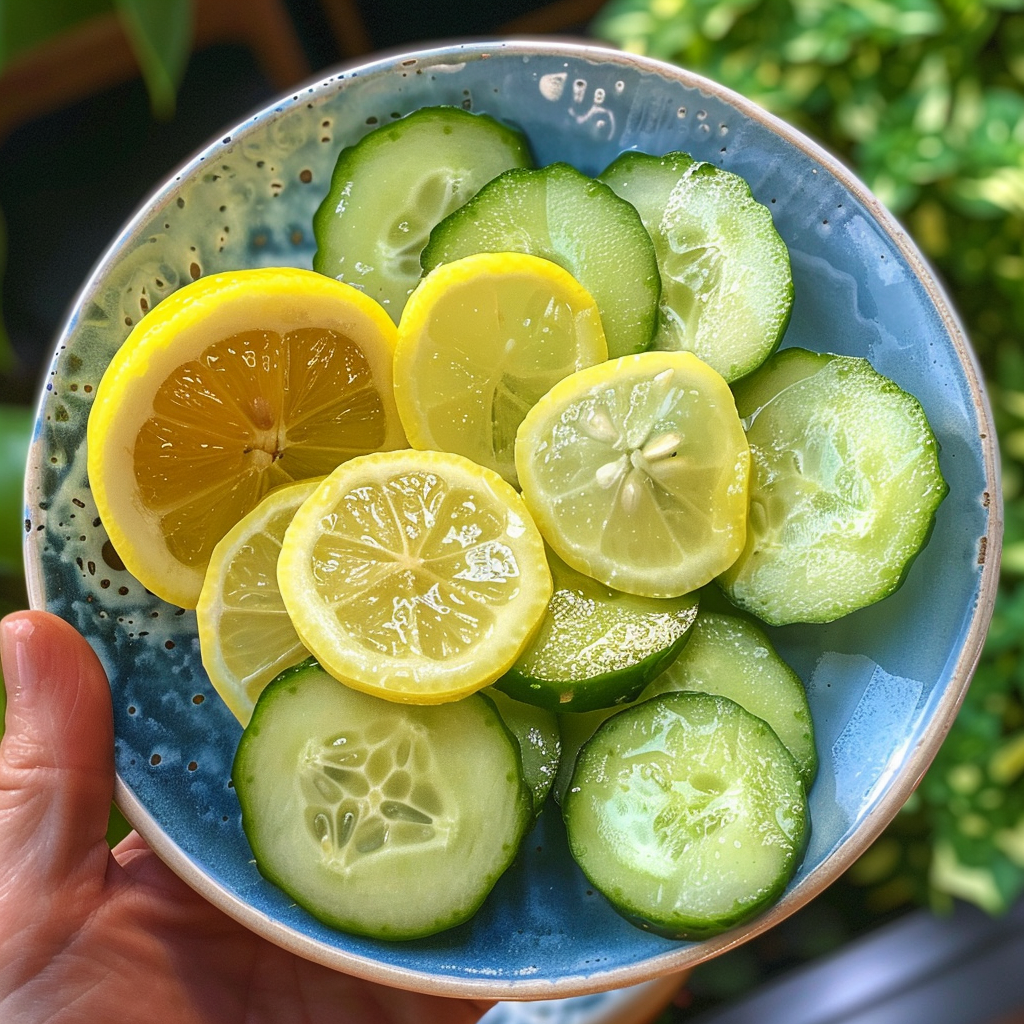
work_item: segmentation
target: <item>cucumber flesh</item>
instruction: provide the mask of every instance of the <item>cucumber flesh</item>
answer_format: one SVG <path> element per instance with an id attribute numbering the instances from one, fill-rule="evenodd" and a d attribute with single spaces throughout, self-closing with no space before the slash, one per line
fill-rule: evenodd
<path id="1" fill-rule="evenodd" d="M 677 598 L 646 598 L 619 592 L 571 568 L 549 548 L 547 554 L 555 588 L 539 633 L 512 668 L 495 685 L 514 698 L 554 711 L 586 712 L 632 701 L 642 689 L 675 659 L 684 646 L 697 613 L 697 596 L 693 593 Z"/>
<path id="2" fill-rule="evenodd" d="M 534 818 L 539 815 L 556 777 L 560 763 L 561 745 L 557 717 L 550 711 L 516 700 L 492 686 L 480 692 L 493 701 L 505 724 L 519 742 L 524 780 L 531 791 Z"/>
<path id="3" fill-rule="evenodd" d="M 642 692 L 640 699 L 645 700 L 663 693 L 679 691 L 699 691 L 728 697 L 771 726 L 792 755 L 806 787 L 810 787 L 817 770 L 817 760 L 811 716 L 805 689 L 800 679 L 778 654 L 763 631 L 753 624 L 737 617 L 701 611 L 695 623 L 689 641 L 679 657 Z"/>
<path id="4" fill-rule="evenodd" d="M 693 692 L 664 694 L 612 715 L 581 750 L 563 808 L 571 852 L 586 876 L 619 912 L 640 926 L 673 938 L 704 939 L 749 919 L 779 896 L 793 875 L 806 844 L 809 828 L 804 788 L 796 765 L 772 729 L 734 702 L 719 696 Z"/>
<path id="5" fill-rule="evenodd" d="M 482 188 L 473 199 L 435 227 L 421 256 L 422 267 L 427 273 L 438 265 L 480 252 L 522 252 L 545 258 L 563 267 L 593 296 L 600 313 L 610 358 L 642 351 L 650 346 L 656 326 L 660 285 L 654 246 L 636 210 L 605 185 L 561 162 L 536 170 L 512 169 L 501 174 Z"/>
<path id="6" fill-rule="evenodd" d="M 828 622 L 881 599 L 896 590 L 930 533 L 936 510 L 948 490 L 938 463 L 938 445 L 919 402 L 858 357 L 834 356 L 817 371 L 784 387 L 748 422 L 747 436 L 751 452 L 750 510 L 746 545 L 738 560 L 718 580 L 732 603 L 773 625 L 800 622 Z"/>
<path id="7" fill-rule="evenodd" d="M 434 707 L 392 703 L 348 688 L 310 660 L 278 677 L 261 694 L 237 751 L 231 776 L 242 808 L 242 824 L 261 873 L 322 922 L 343 930 L 380 939 L 405 939 L 430 935 L 463 922 L 475 912 L 514 857 L 532 816 L 531 795 L 522 780 L 519 747 L 491 702 L 481 695 Z"/>
<path id="8" fill-rule="evenodd" d="M 661 300 L 654 348 L 691 351 L 731 382 L 751 372 L 778 347 L 790 317 L 793 299 L 793 285 L 788 249 L 775 228 L 769 209 L 755 200 L 747 183 L 737 175 L 677 152 L 660 157 L 629 151 L 618 158 L 598 177 L 637 209 L 655 247 L 661 279 Z"/>
<path id="9" fill-rule="evenodd" d="M 318 272 L 356 286 L 381 303 L 397 324 L 408 297 L 421 276 L 420 253 L 433 227 L 468 200 L 489 180 L 508 168 L 533 166 L 526 137 L 486 115 L 474 114 L 457 107 L 424 107 L 394 122 L 379 127 L 339 154 L 329 191 L 313 218 L 313 228 L 317 246 L 312 265 Z"/>
<path id="10" fill-rule="evenodd" d="M 815 373 L 836 356 L 828 353 L 819 353 L 795 347 L 781 350 L 772 355 L 757 371 L 732 385 L 733 393 L 739 415 L 745 421 L 752 420 L 757 413 L 783 390 L 793 384 Z"/>

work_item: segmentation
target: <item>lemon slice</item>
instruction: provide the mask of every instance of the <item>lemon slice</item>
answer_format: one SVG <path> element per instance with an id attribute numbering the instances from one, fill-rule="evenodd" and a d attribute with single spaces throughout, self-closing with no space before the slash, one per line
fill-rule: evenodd
<path id="1" fill-rule="evenodd" d="M 496 473 L 455 454 L 406 450 L 365 456 L 339 466 L 300 508 L 286 532 L 278 567 L 279 588 L 297 632 L 325 669 L 353 688 L 399 702 L 433 704 L 458 699 L 493 682 L 512 665 L 540 625 L 553 588 L 541 537 L 516 491 Z"/>
<path id="2" fill-rule="evenodd" d="M 698 589 L 730 566 L 742 551 L 746 533 L 749 450 L 729 387 L 717 372 L 688 352 L 649 352 L 613 360 L 580 371 L 558 383 L 524 418 L 515 445 L 516 464 L 525 502 L 549 545 L 572 567 L 617 590 L 648 597 L 676 597 Z"/>
<path id="3" fill-rule="evenodd" d="M 399 324 L 395 360 L 395 396 L 403 425 L 413 448 L 456 452 L 500 474 L 515 485 L 514 443 L 517 428 L 529 409 L 561 378 L 579 369 L 607 359 L 607 347 L 595 299 L 567 271 L 547 259 L 520 253 L 480 253 L 437 267 L 422 282 L 409 299 Z"/>
<path id="4" fill-rule="evenodd" d="M 310 656 L 288 617 L 277 583 L 277 565 L 284 534 L 298 508 L 315 489 L 321 480 L 317 478 L 276 488 L 225 535 L 214 549 L 196 610 L 202 663 L 220 697 L 243 726 L 247 725 L 260 692 L 282 671 Z"/>
<path id="5" fill-rule="evenodd" d="M 168 296 L 143 318 L 112 360 L 99 385 L 88 423 L 88 474 L 99 513 L 113 545 L 131 573 L 159 597 L 183 607 L 195 607 L 214 546 L 274 485 L 327 474 L 342 460 L 367 452 L 402 447 L 405 442 L 392 393 L 394 326 L 382 308 L 358 290 L 309 271 L 279 268 L 232 272 L 205 277 Z"/>

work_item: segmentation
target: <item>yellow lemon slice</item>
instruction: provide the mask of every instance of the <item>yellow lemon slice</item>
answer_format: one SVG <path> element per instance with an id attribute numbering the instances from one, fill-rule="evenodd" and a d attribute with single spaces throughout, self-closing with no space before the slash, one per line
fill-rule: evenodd
<path id="1" fill-rule="evenodd" d="M 729 386 L 717 372 L 688 352 L 651 352 L 619 358 L 578 372 L 560 382 L 531 410 L 520 426 L 514 452 L 524 500 L 548 543 L 570 566 L 620 591 L 647 597 L 679 597 L 708 583 L 736 560 L 743 548 L 746 531 L 750 454 Z"/>
<path id="2" fill-rule="evenodd" d="M 221 539 L 214 549 L 196 609 L 201 659 L 216 691 L 243 726 L 248 724 L 258 695 L 280 672 L 310 656 L 288 617 L 277 583 L 277 563 L 286 529 L 300 505 L 319 486 L 319 478 L 282 486 L 271 492 Z"/>
<path id="3" fill-rule="evenodd" d="M 455 454 L 406 450 L 365 456 L 339 466 L 299 509 L 286 532 L 277 571 L 280 590 L 297 632 L 325 669 L 353 688 L 399 702 L 434 704 L 458 699 L 493 682 L 513 664 L 540 624 L 553 588 L 541 537 L 516 491 L 495 473 Z"/>
<path id="4" fill-rule="evenodd" d="M 507 481 L 516 484 L 514 446 L 516 430 L 529 409 L 559 380 L 579 369 L 607 359 L 607 347 L 595 299 L 565 270 L 547 259 L 520 253 L 480 253 L 437 267 L 420 284 L 409 300 L 399 323 L 395 362 L 395 396 L 405 432 L 414 448 L 456 452 L 501 474 Z"/>
<path id="5" fill-rule="evenodd" d="M 88 423 L 88 474 L 101 519 L 126 568 L 157 596 L 184 607 L 195 607 L 214 546 L 275 485 L 325 474 L 353 455 L 405 446 L 392 389 L 394 326 L 382 308 L 358 290 L 309 271 L 279 268 L 231 272 L 203 278 L 168 296 L 143 318 L 112 360 L 99 385 Z"/>

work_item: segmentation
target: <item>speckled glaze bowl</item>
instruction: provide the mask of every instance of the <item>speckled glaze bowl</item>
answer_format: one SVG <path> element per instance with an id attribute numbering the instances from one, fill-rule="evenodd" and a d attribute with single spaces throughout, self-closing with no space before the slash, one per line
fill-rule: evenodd
<path id="1" fill-rule="evenodd" d="M 163 859 L 204 896 L 253 930 L 311 959 L 368 979 L 434 993 L 505 999 L 548 999 L 598 992 L 679 971 L 745 941 L 782 920 L 828 885 L 861 854 L 910 795 L 952 722 L 978 658 L 994 600 L 1001 532 L 997 459 L 991 419 L 974 359 L 950 305 L 905 233 L 853 175 L 799 133 L 727 90 L 679 69 L 609 50 L 552 42 L 463 44 L 392 57 L 331 75 L 231 128 L 157 190 L 118 236 L 84 287 L 61 336 L 41 401 L 28 470 L 26 558 L 32 604 L 64 616 L 88 637 L 109 673 L 114 705 L 118 804 Z M 280 264 L 309 267 L 314 247 L 310 226 L 339 150 L 373 128 L 422 106 L 442 103 L 490 113 L 525 129 L 540 165 L 560 159 L 596 174 L 625 148 L 659 153 L 680 149 L 745 176 L 791 249 L 796 299 L 785 344 L 863 356 L 921 400 L 942 446 L 941 465 L 950 486 L 929 543 L 895 596 L 829 625 L 777 628 L 772 637 L 808 686 L 821 766 L 810 798 L 813 832 L 803 864 L 779 903 L 747 925 L 702 943 L 672 941 L 641 931 L 615 914 L 572 863 L 557 809 L 551 805 L 474 921 L 428 940 L 389 944 L 343 934 L 320 925 L 258 874 L 242 830 L 229 772 L 240 729 L 213 690 L 200 664 L 194 613 L 160 603 L 124 570 L 106 538 L 86 481 L 85 431 L 92 395 L 110 357 L 148 308 L 192 278 L 220 270 Z"/>

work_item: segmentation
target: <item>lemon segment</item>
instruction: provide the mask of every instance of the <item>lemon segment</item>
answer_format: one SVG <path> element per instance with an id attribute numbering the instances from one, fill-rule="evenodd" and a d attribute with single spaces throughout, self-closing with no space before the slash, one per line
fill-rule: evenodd
<path id="1" fill-rule="evenodd" d="M 538 629 L 553 589 L 542 540 L 517 492 L 496 473 L 455 454 L 406 450 L 356 458 L 336 468 L 301 506 L 287 530 L 278 564 L 278 585 L 296 631 L 324 668 L 353 688 L 398 702 L 432 704 L 455 700 L 490 684 L 509 668 Z"/>
<path id="2" fill-rule="evenodd" d="M 517 434 L 515 457 L 524 499 L 544 537 L 560 557 L 572 567 L 617 590 L 645 597 L 677 597 L 702 587 L 734 562 L 743 548 L 746 531 L 750 453 L 731 393 L 720 374 L 688 352 L 650 352 L 621 358 L 583 369 L 559 382 L 526 416 Z"/>
<path id="3" fill-rule="evenodd" d="M 567 271 L 547 259 L 520 253 L 480 253 L 434 268 L 411 296 L 399 323 L 395 359 L 395 397 L 405 432 L 414 448 L 455 452 L 495 471 L 515 485 L 514 436 L 525 414 L 557 381 L 579 369 L 607 359 L 607 347 L 595 299 Z"/>
<path id="4" fill-rule="evenodd" d="M 168 296 L 143 318 L 112 360 L 99 385 L 88 423 L 88 474 L 100 515 L 112 543 L 130 572 L 159 597 L 183 607 L 195 607 L 214 546 L 273 486 L 324 474 L 354 455 L 400 447 L 406 444 L 393 398 L 392 371 L 395 329 L 385 311 L 358 290 L 307 270 L 277 268 L 232 272 L 205 277 Z"/>
<path id="5" fill-rule="evenodd" d="M 217 692 L 241 724 L 247 725 L 260 692 L 282 671 L 310 656 L 288 617 L 277 583 L 277 563 L 285 531 L 298 508 L 320 483 L 318 478 L 282 486 L 271 492 L 221 539 L 214 549 L 196 610 L 202 662 Z"/>

